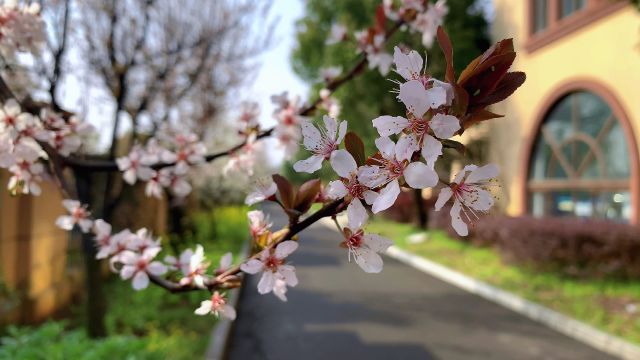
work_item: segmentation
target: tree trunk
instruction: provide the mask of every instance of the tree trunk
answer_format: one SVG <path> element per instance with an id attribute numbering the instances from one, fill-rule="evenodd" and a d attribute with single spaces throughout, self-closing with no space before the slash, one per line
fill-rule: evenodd
<path id="1" fill-rule="evenodd" d="M 97 250 L 93 242 L 93 236 L 90 234 L 82 234 L 82 247 L 85 265 L 86 295 L 86 328 L 88 335 L 92 338 L 98 338 L 107 336 L 105 324 L 106 304 L 103 288 L 103 280 L 100 261 L 95 258 Z M 80 170 L 75 172 L 76 187 L 79 201 L 84 204 L 90 205 L 92 203 L 91 194 L 91 178 L 89 173 Z"/>
<path id="2" fill-rule="evenodd" d="M 428 216 L 422 196 L 422 189 L 413 189 L 414 197 L 414 201 L 416 208 L 416 212 L 418 223 L 419 229 L 427 229 L 428 225 Z"/>

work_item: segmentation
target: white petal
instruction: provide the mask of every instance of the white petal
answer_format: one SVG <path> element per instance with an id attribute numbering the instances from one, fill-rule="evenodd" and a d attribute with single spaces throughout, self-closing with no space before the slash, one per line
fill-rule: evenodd
<path id="1" fill-rule="evenodd" d="M 321 155 L 314 155 L 304 160 L 301 160 L 295 163 L 293 167 L 296 172 L 302 172 L 313 173 L 321 168 L 324 157 Z"/>
<path id="2" fill-rule="evenodd" d="M 138 271 L 135 275 L 132 282 L 133 289 L 137 290 L 141 290 L 147 288 L 149 283 L 149 278 L 146 272 L 142 271 Z"/>
<path id="3" fill-rule="evenodd" d="M 422 146 L 422 155 L 426 162 L 429 167 L 434 168 L 437 159 L 442 153 L 442 145 L 440 141 L 433 137 L 429 135 L 425 135 Z"/>
<path id="4" fill-rule="evenodd" d="M 233 256 L 231 252 L 228 252 L 224 254 L 220 260 L 220 269 L 226 269 L 232 265 Z"/>
<path id="5" fill-rule="evenodd" d="M 261 294 L 265 294 L 271 292 L 273 289 L 275 278 L 275 274 L 271 271 L 267 271 L 263 272 L 260 280 L 258 284 L 258 292 Z"/>
<path id="6" fill-rule="evenodd" d="M 358 182 L 368 187 L 373 188 L 380 186 L 387 182 L 389 176 L 388 172 L 381 168 L 377 166 L 372 166 L 366 165 L 359 168 L 357 178 Z"/>
<path id="7" fill-rule="evenodd" d="M 336 144 L 340 144 L 344 138 L 346 134 L 347 128 L 347 123 L 346 121 L 342 121 L 339 126 L 339 130 L 337 139 L 336 140 Z"/>
<path id="8" fill-rule="evenodd" d="M 424 115 L 431 105 L 429 95 L 421 82 L 416 80 L 411 80 L 401 85 L 398 97 L 404 104 L 409 112 L 411 112 L 415 117 L 420 118 Z"/>
<path id="9" fill-rule="evenodd" d="M 436 211 L 440 211 L 441 209 L 449 200 L 452 197 L 453 193 L 452 189 L 450 187 L 446 187 L 441 189 L 437 200 L 435 205 L 435 209 Z"/>
<path id="10" fill-rule="evenodd" d="M 385 115 L 377 118 L 372 121 L 373 125 L 377 130 L 380 136 L 389 136 L 394 134 L 398 134 L 402 131 L 409 126 L 409 121 L 403 117 L 397 116 L 391 116 Z"/>
<path id="11" fill-rule="evenodd" d="M 340 177 L 345 178 L 350 178 L 351 174 L 357 171 L 357 166 L 356 162 L 353 157 L 348 151 L 344 150 L 335 150 L 331 155 L 330 161 L 331 165 L 334 170 Z"/>
<path id="12" fill-rule="evenodd" d="M 371 249 L 365 247 L 361 247 L 355 251 L 355 260 L 358 265 L 367 273 L 378 273 L 382 271 L 383 265 L 383 261 L 380 255 Z"/>
<path id="13" fill-rule="evenodd" d="M 259 191 L 255 191 L 251 193 L 246 196 L 245 200 L 245 204 L 249 206 L 250 206 L 263 201 L 266 199 L 263 193 Z"/>
<path id="14" fill-rule="evenodd" d="M 210 313 L 212 308 L 212 304 L 211 300 L 204 300 L 203 302 L 202 300 L 200 307 L 195 310 L 194 313 L 197 315 L 206 315 Z"/>
<path id="15" fill-rule="evenodd" d="M 388 137 L 380 137 L 375 140 L 375 144 L 377 148 L 385 159 L 389 159 L 390 160 L 394 158 L 395 152 L 395 143 Z"/>
<path id="16" fill-rule="evenodd" d="M 372 208 L 372 212 L 375 213 L 385 210 L 392 206 L 395 202 L 400 192 L 398 180 L 393 180 L 386 186 L 381 190 L 378 197 L 373 204 Z"/>
<path id="17" fill-rule="evenodd" d="M 364 207 L 359 199 L 353 199 L 347 208 L 348 226 L 352 231 L 356 231 L 362 228 L 365 224 L 369 217 L 367 211 Z"/>
<path id="18" fill-rule="evenodd" d="M 403 53 L 397 45 L 394 49 L 394 64 L 395 62 L 397 73 L 407 80 L 413 79 L 420 75 L 422 70 L 423 62 L 422 58 L 416 51 L 412 50 L 407 54 Z"/>
<path id="19" fill-rule="evenodd" d="M 121 278 L 124 280 L 130 279 L 134 274 L 136 270 L 136 267 L 134 266 L 126 265 L 121 268 L 120 273 Z"/>
<path id="20" fill-rule="evenodd" d="M 287 285 L 293 287 L 297 285 L 298 284 L 298 280 L 295 272 L 295 268 L 293 266 L 289 265 L 281 265 L 278 269 L 278 273 L 282 276 L 284 280 Z"/>
<path id="21" fill-rule="evenodd" d="M 72 216 L 61 216 L 57 218 L 56 222 L 56 226 L 64 230 L 70 231 L 72 230 L 74 225 Z"/>
<path id="22" fill-rule="evenodd" d="M 378 197 L 380 195 L 376 192 L 371 190 L 366 190 L 368 191 L 365 191 L 363 195 L 364 195 L 365 202 L 369 205 L 372 205 Z"/>
<path id="23" fill-rule="evenodd" d="M 420 149 L 417 138 L 415 134 L 405 135 L 400 136 L 395 148 L 395 156 L 398 161 L 410 160 L 413 154 Z"/>
<path id="24" fill-rule="evenodd" d="M 330 182 L 327 187 L 327 197 L 331 199 L 338 199 L 343 197 L 347 195 L 348 191 L 343 182 L 339 180 L 335 180 Z"/>
<path id="25" fill-rule="evenodd" d="M 497 165 L 493 164 L 490 164 L 477 168 L 471 171 L 471 172 L 465 181 L 465 183 L 476 183 L 481 181 L 490 179 L 495 178 L 499 175 L 499 169 Z"/>
<path id="26" fill-rule="evenodd" d="M 404 171 L 404 176 L 405 180 L 409 186 L 415 189 L 421 189 L 435 186 L 438 182 L 438 177 L 436 173 L 432 168 L 425 164 L 421 162 L 413 162 L 406 167 Z"/>
<path id="27" fill-rule="evenodd" d="M 240 265 L 240 267 L 243 272 L 250 274 L 255 274 L 263 270 L 263 263 L 260 261 L 256 259 L 250 259 L 246 262 Z"/>
<path id="28" fill-rule="evenodd" d="M 468 172 L 470 172 L 478 168 L 476 165 L 466 165 L 455 177 L 453 181 L 455 183 L 460 184 L 463 179 L 467 173 Z"/>
<path id="29" fill-rule="evenodd" d="M 136 173 L 135 169 L 130 168 L 123 173 L 123 177 L 124 181 L 130 185 L 133 185 L 136 181 Z"/>
<path id="30" fill-rule="evenodd" d="M 493 206 L 494 202 L 494 198 L 490 193 L 485 190 L 478 187 L 474 187 L 473 191 L 467 191 L 463 192 L 460 201 L 466 206 L 474 209 L 480 211 L 487 211 Z"/>
<path id="31" fill-rule="evenodd" d="M 147 272 L 154 275 L 161 275 L 167 272 L 167 267 L 163 264 L 157 261 L 153 261 L 155 262 L 150 263 L 147 268 Z"/>
<path id="32" fill-rule="evenodd" d="M 454 116 L 442 114 L 436 114 L 429 123 L 429 126 L 433 131 L 436 137 L 443 139 L 447 139 L 453 136 L 460 128 L 460 123 L 458 119 Z"/>
<path id="33" fill-rule="evenodd" d="M 321 134 L 319 130 L 309 121 L 303 120 L 301 123 L 301 128 L 303 136 L 303 144 L 307 150 L 313 149 L 320 145 L 321 139 Z"/>
<path id="34" fill-rule="evenodd" d="M 88 219 L 83 219 L 79 220 L 78 224 L 80 228 L 83 233 L 88 233 L 90 232 L 93 225 L 93 221 Z"/>
<path id="35" fill-rule="evenodd" d="M 381 252 L 386 251 L 386 249 L 393 245 L 393 241 L 377 234 L 364 234 L 364 241 L 367 246 L 373 250 L 377 252 Z"/>
<path id="36" fill-rule="evenodd" d="M 276 258 L 280 259 L 284 259 L 285 258 L 295 251 L 298 247 L 298 243 L 296 241 L 289 240 L 285 241 L 284 241 L 276 246 L 275 250 L 275 254 Z"/>
<path id="37" fill-rule="evenodd" d="M 327 128 L 327 137 L 332 140 L 336 138 L 337 130 L 337 123 L 335 119 L 327 115 L 323 115 L 323 120 L 326 130 Z"/>
<path id="38" fill-rule="evenodd" d="M 231 306 L 227 304 L 225 304 L 219 311 L 224 317 L 232 321 L 236 319 L 237 313 L 236 315 L 236 310 Z"/>
<path id="39" fill-rule="evenodd" d="M 450 214 L 452 222 L 452 225 L 457 234 L 461 236 L 468 236 L 468 226 L 461 218 L 460 212 L 462 210 L 460 202 L 456 200 L 453 205 L 451 209 Z"/>
<path id="40" fill-rule="evenodd" d="M 431 108 L 435 109 L 447 103 L 447 94 L 445 89 L 441 87 L 433 87 L 430 89 L 426 90 L 428 106 Z"/>
<path id="41" fill-rule="evenodd" d="M 64 206 L 67 211 L 72 212 L 74 211 L 81 206 L 80 202 L 79 201 L 66 199 L 62 201 L 63 206 Z"/>

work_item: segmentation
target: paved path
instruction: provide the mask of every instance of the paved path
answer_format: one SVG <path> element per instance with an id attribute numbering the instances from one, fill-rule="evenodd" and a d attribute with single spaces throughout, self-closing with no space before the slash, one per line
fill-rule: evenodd
<path id="1" fill-rule="evenodd" d="M 239 317 L 232 330 L 229 356 L 230 360 L 315 360 L 442 359 L 611 359 L 607 355 L 499 306 L 447 284 L 389 258 L 385 258 L 385 268 L 381 274 L 364 274 L 355 263 L 348 263 L 346 250 L 338 247 L 340 237 L 336 232 L 320 225 L 315 225 L 302 234 L 300 247 L 290 260 L 296 265 L 300 284 L 288 292 L 289 303 L 282 303 L 273 295 L 261 296 L 256 291 L 257 277 L 251 277 L 240 298 Z"/>

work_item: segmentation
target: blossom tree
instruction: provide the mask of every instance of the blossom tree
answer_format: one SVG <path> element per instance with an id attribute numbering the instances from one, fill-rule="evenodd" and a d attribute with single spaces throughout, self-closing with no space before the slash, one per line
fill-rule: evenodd
<path id="1" fill-rule="evenodd" d="M 98 160 L 81 155 L 83 135 L 92 129 L 72 114 L 29 99 L 17 99 L 6 82 L 0 78 L 0 99 L 4 104 L 0 119 L 0 165 L 13 173 L 8 187 L 14 194 L 37 195 L 41 190 L 38 185 L 46 177 L 55 182 L 65 198 L 64 205 L 68 212 L 55 222 L 64 230 L 78 229 L 85 234 L 96 258 L 108 260 L 111 270 L 132 284 L 134 291 L 154 285 L 173 293 L 193 291 L 206 292 L 200 307 L 192 310 L 195 314 L 236 318 L 236 312 L 228 303 L 223 291 L 240 286 L 243 274 L 261 274 L 257 290 L 262 294 L 272 293 L 285 302 L 288 289 L 298 284 L 295 268 L 287 259 L 301 245 L 300 233 L 322 218 L 332 217 L 345 240 L 340 244 L 366 273 L 378 273 L 383 269 L 381 254 L 393 241 L 365 231 L 369 207 L 373 214 L 393 206 L 401 187 L 417 189 L 443 187 L 438 206 L 451 199 L 455 202 L 451 213 L 455 230 L 464 235 L 476 212 L 489 210 L 494 201 L 487 188 L 497 173 L 497 167 L 468 165 L 450 184 L 446 179 L 439 179 L 434 169 L 444 147 L 463 148 L 453 137 L 480 122 L 499 117 L 486 107 L 507 98 L 525 81 L 524 73 L 508 71 L 516 57 L 511 40 L 500 41 L 476 59 L 456 78 L 453 66 L 453 47 L 441 24 L 444 2 L 405 1 L 386 2 L 377 8 L 375 25 L 350 35 L 339 29 L 333 30 L 327 42 L 356 41 L 359 49 L 354 65 L 343 74 L 327 76 L 322 96 L 308 103 L 284 93 L 271 97 L 277 108 L 273 115 L 278 122 L 274 128 L 263 129 L 256 119 L 256 106 L 246 105 L 239 120 L 241 142 L 225 151 L 209 153 L 198 134 L 175 127 L 163 127 L 144 143 L 134 147 L 126 156 L 112 160 Z M 319 179 L 312 179 L 297 187 L 281 175 L 275 174 L 269 179 L 258 179 L 256 188 L 249 191 L 246 201 L 250 205 L 266 201 L 276 203 L 288 217 L 288 224 L 280 229 L 274 228 L 267 215 L 258 209 L 247 213 L 254 253 L 234 263 L 230 254 L 225 256 L 217 269 L 211 269 L 201 245 L 185 250 L 178 256 L 160 257 L 164 244 L 146 229 L 122 229 L 117 232 L 106 220 L 93 218 L 89 192 L 89 175 L 98 172 L 120 173 L 126 184 L 145 183 L 147 196 L 160 196 L 164 188 L 180 198 L 192 191 L 187 174 L 202 164 L 223 158 L 228 160 L 224 172 L 228 178 L 251 172 L 257 154 L 261 153 L 261 140 L 274 137 L 287 154 L 292 155 L 300 142 L 310 155 L 293 166 L 296 171 L 314 174 L 328 161 L 339 178 L 324 187 Z M 330 101 L 332 93 L 362 72 L 366 68 L 386 74 L 393 68 L 398 86 L 393 96 L 406 108 L 404 114 L 389 114 L 371 120 L 379 135 L 375 142 L 378 152 L 366 154 L 363 142 L 357 134 L 348 131 L 348 120 L 341 121 L 327 114 L 321 124 L 314 125 L 308 116 L 323 111 L 335 115 L 336 105 Z M 5 4 L 1 10 L 5 17 L 20 20 L 2 22 L 0 48 L 16 52 L 28 52 L 37 47 L 44 30 L 36 8 Z M 418 52 L 397 48 L 393 54 L 385 52 L 383 45 L 393 41 L 393 34 L 400 30 L 421 31 L 425 43 L 437 40 L 447 61 L 446 77 L 442 80 L 434 79 L 423 68 L 424 61 Z M 347 224 L 340 224 L 336 215 L 346 211 Z M 323 204 L 319 210 L 309 213 L 314 202 Z"/>

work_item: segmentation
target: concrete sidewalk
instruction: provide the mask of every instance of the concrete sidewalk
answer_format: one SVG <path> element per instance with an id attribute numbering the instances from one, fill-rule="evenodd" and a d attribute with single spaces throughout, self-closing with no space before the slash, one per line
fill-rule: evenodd
<path id="1" fill-rule="evenodd" d="M 348 263 L 346 250 L 338 246 L 341 235 L 320 225 L 315 225 L 301 234 L 301 248 L 289 259 L 296 265 L 300 284 L 288 292 L 289 303 L 282 303 L 273 295 L 261 296 L 256 291 L 257 277 L 250 277 L 241 295 L 238 317 L 231 335 L 228 358 L 235 360 L 271 359 L 275 360 L 300 359 L 368 359 L 564 359 L 611 359 L 611 357 L 504 308 L 431 277 L 385 256 L 385 268 L 381 274 L 366 274 L 354 263 Z M 284 221 L 283 217 L 271 214 L 278 224 Z"/>

